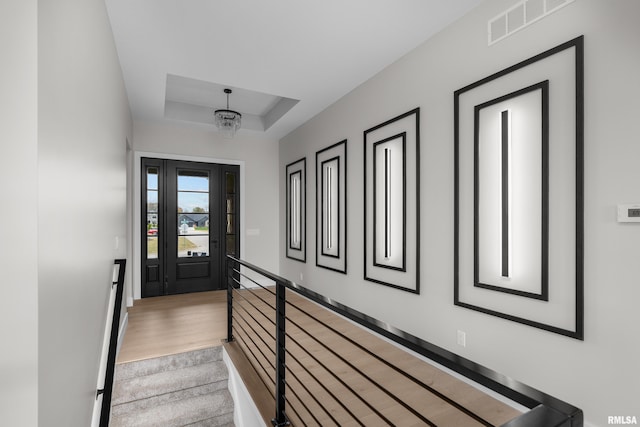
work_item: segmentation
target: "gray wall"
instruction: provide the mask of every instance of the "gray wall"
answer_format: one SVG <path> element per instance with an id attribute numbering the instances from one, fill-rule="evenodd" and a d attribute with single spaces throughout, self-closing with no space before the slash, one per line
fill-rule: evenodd
<path id="1" fill-rule="evenodd" d="M 0 198 L 4 207 L 0 211 L 0 263 L 2 296 L 0 300 L 0 336 L 2 340 L 0 355 L 0 422 L 4 425 L 34 426 L 37 422 L 38 295 L 37 254 L 37 110 L 37 0 L 15 0 L 0 3 L 0 55 L 2 62 L 0 85 L 0 115 L 2 119 L 0 129 Z"/>
<path id="2" fill-rule="evenodd" d="M 39 424 L 43 426 L 90 426 L 111 278 L 113 259 L 125 257 L 126 215 L 126 140 L 132 135 L 132 122 L 110 25 L 103 0 L 40 0 L 38 4 L 38 237 L 39 317 L 38 364 Z"/>
<path id="3" fill-rule="evenodd" d="M 279 235 L 277 227 L 273 227 L 278 221 L 278 141 L 249 131 L 240 130 L 233 140 L 225 139 L 216 131 L 207 126 L 191 127 L 178 124 L 163 124 L 140 121 L 134 123 L 134 152 L 139 158 L 141 154 L 166 158 L 184 159 L 207 162 L 213 159 L 232 162 L 243 162 L 244 178 L 244 192 L 241 196 L 244 204 L 241 208 L 243 212 L 243 221 L 240 232 L 243 236 L 241 251 L 243 259 L 261 266 L 275 272 L 279 270 L 278 259 Z M 130 221 L 134 230 L 132 252 L 134 263 L 133 276 L 133 296 L 139 298 L 140 293 L 139 222 L 140 215 L 139 200 L 139 176 L 133 179 L 134 204 L 136 208 Z M 141 166 L 135 159 L 132 165 L 133 172 Z"/>
<path id="4" fill-rule="evenodd" d="M 638 338 L 640 287 L 637 243 L 640 238 L 640 225 L 616 223 L 616 203 L 640 203 L 638 158 L 640 153 L 636 128 L 640 116 L 638 74 L 640 67 L 640 26 L 636 25 L 640 12 L 640 2 L 633 0 L 579 0 L 489 48 L 487 44 L 487 21 L 517 2 L 509 0 L 489 0 L 280 141 L 280 207 L 285 207 L 284 165 L 306 155 L 308 160 L 307 264 L 285 258 L 283 237 L 280 249 L 280 273 L 285 277 L 479 363 L 583 408 L 589 425 L 606 425 L 608 415 L 639 415 L 640 380 L 636 361 L 640 360 L 640 342 Z M 585 338 L 583 342 L 454 306 L 453 301 L 453 91 L 581 34 L 585 34 Z M 363 177 L 363 130 L 416 107 L 421 107 L 421 295 L 415 295 L 363 281 Z M 315 151 L 348 138 L 348 213 L 349 271 L 347 276 L 315 267 Z M 456 345 L 456 330 L 467 332 L 467 347 Z M 280 232 L 285 233 L 284 216 L 280 215 Z"/>

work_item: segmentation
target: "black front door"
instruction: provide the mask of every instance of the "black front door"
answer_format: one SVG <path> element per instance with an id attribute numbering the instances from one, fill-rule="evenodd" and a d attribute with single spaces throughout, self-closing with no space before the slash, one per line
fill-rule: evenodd
<path id="1" fill-rule="evenodd" d="M 237 235 L 238 185 L 238 166 L 193 162 L 143 158 L 142 200 L 143 241 L 142 296 L 144 297 L 223 289 L 225 285 L 224 278 L 224 261 L 226 253 L 239 254 L 239 239 Z"/>

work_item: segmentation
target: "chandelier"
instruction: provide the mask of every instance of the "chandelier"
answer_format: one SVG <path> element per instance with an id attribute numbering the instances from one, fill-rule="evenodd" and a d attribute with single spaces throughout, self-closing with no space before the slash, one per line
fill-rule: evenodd
<path id="1" fill-rule="evenodd" d="M 236 132 L 241 127 L 241 119 L 242 115 L 238 112 L 229 109 L 229 96 L 232 92 L 232 90 L 227 88 L 223 90 L 227 97 L 227 109 L 219 109 L 214 111 L 215 124 L 224 137 L 229 139 L 233 138 Z"/>

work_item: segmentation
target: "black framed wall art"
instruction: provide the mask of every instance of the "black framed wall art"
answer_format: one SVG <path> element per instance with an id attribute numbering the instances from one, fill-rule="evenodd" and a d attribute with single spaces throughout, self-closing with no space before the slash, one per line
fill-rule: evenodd
<path id="1" fill-rule="evenodd" d="M 347 270 L 347 197 L 346 193 L 347 165 L 347 141 L 344 140 L 321 150 L 316 153 L 316 265 L 327 269 L 346 274 Z"/>
<path id="2" fill-rule="evenodd" d="M 583 339 L 583 44 L 583 38 L 579 37 L 459 89 L 454 94 L 455 150 L 455 216 L 454 303 L 459 306 L 579 339 Z"/>
<path id="3" fill-rule="evenodd" d="M 419 282 L 419 211 L 420 205 L 419 182 L 419 151 L 420 135 L 419 130 L 420 110 L 417 108 L 364 131 L 364 196 L 365 204 L 364 227 L 364 278 L 369 281 L 414 293 L 420 293 Z"/>
<path id="4" fill-rule="evenodd" d="M 306 262 L 306 157 L 286 165 L 286 256 L 297 261 Z"/>

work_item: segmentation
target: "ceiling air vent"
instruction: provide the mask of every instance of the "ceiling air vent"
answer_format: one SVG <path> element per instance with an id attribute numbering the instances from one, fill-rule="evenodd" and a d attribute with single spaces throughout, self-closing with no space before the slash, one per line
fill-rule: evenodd
<path id="1" fill-rule="evenodd" d="M 488 23 L 488 44 L 491 45 L 507 37 L 517 31 L 537 21 L 571 3 L 576 0 L 524 0 L 519 2 L 515 5 L 492 19 Z"/>

